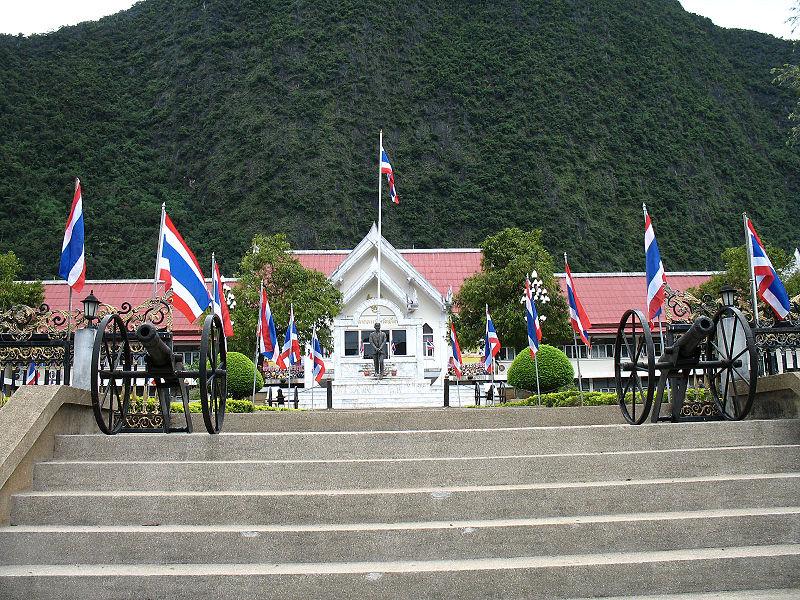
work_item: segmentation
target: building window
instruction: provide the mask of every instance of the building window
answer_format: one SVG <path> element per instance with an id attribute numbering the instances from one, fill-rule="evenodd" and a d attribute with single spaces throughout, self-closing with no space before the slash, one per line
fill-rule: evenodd
<path id="1" fill-rule="evenodd" d="M 361 344 L 363 358 L 372 359 L 374 355 L 374 351 L 371 344 L 369 342 L 369 337 L 372 331 L 373 330 L 363 330 L 360 332 Z"/>
<path id="2" fill-rule="evenodd" d="M 351 330 L 349 331 L 345 331 L 344 344 L 344 356 L 360 356 L 359 336 L 359 332 Z"/>
<path id="3" fill-rule="evenodd" d="M 391 330 L 391 355 L 396 356 L 403 356 L 407 355 L 407 349 L 406 330 Z"/>
<path id="4" fill-rule="evenodd" d="M 512 361 L 516 356 L 516 352 L 515 348 L 507 347 L 501 347 L 500 351 L 497 356 L 497 360 L 506 361 Z"/>
<path id="5" fill-rule="evenodd" d="M 423 356 L 428 357 L 433 357 L 435 352 L 434 339 L 433 334 L 433 330 L 426 322 L 423 326 Z"/>

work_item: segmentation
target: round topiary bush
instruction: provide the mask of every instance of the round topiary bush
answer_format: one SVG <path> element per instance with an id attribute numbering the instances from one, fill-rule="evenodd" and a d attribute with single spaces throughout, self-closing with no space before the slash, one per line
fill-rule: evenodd
<path id="1" fill-rule="evenodd" d="M 235 399 L 238 399 L 250 397 L 252 393 L 255 366 L 252 360 L 243 354 L 238 352 L 227 352 L 227 387 L 228 395 Z M 263 387 L 264 382 L 262 374 L 258 372 L 257 376 L 256 387 L 257 390 Z"/>
<path id="2" fill-rule="evenodd" d="M 574 379 L 574 370 L 568 358 L 564 352 L 550 345 L 542 344 L 537 354 L 540 386 L 541 392 L 548 392 L 572 384 Z M 517 355 L 509 369 L 507 379 L 510 386 L 527 390 L 536 391 L 536 368 L 529 347 Z"/>

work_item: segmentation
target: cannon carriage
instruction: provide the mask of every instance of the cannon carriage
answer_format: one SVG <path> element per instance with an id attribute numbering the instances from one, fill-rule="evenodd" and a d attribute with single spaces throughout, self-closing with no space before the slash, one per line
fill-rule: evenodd
<path id="1" fill-rule="evenodd" d="M 208 315 L 205 319 L 202 332 L 199 364 L 196 370 L 185 370 L 181 357 L 162 339 L 156 326 L 149 322 L 143 322 L 132 333 L 118 313 L 112 313 L 105 316 L 99 324 L 94 343 L 91 366 L 91 397 L 96 422 L 103 433 L 110 435 L 122 432 L 192 432 L 188 392 L 187 379 L 194 379 L 198 381 L 203 419 L 207 431 L 212 434 L 219 433 L 223 424 L 227 394 L 226 350 L 222 325 L 218 316 Z M 134 423 L 132 417 L 132 396 L 137 386 L 148 387 L 155 386 L 158 403 L 157 419 L 150 419 L 149 427 Z M 172 427 L 170 408 L 174 398 L 182 404 L 185 426 Z M 138 369 L 133 360 L 132 344 L 140 344 L 145 353 L 144 369 Z"/>
<path id="2" fill-rule="evenodd" d="M 742 312 L 735 307 L 722 305 L 712 316 L 700 315 L 689 325 L 671 326 L 669 332 L 670 343 L 664 346 L 662 354 L 657 356 L 650 325 L 642 312 L 635 309 L 628 310 L 621 319 L 615 343 L 615 380 L 620 408 L 626 421 L 632 424 L 642 424 L 649 416 L 652 422 L 719 419 L 732 420 L 743 420 L 750 411 L 756 391 L 758 354 L 754 334 Z M 711 401 L 698 411 L 689 410 L 685 403 L 692 380 L 705 390 Z M 668 401 L 672 407 L 669 414 L 661 416 L 662 404 Z"/>

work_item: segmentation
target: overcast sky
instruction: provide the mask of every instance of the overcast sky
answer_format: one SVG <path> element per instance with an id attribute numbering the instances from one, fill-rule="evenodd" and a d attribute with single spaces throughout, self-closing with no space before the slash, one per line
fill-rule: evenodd
<path id="1" fill-rule="evenodd" d="M 55 30 L 64 25 L 71 25 L 88 20 L 95 20 L 128 8 L 134 4 L 136 0 L 0 0 L 0 33 L 19 34 L 43 33 Z M 679 0 L 686 10 L 708 17 L 715 23 L 721 26 L 756 30 L 780 37 L 793 39 L 800 36 L 791 33 L 791 28 L 786 21 L 796 0 Z"/>

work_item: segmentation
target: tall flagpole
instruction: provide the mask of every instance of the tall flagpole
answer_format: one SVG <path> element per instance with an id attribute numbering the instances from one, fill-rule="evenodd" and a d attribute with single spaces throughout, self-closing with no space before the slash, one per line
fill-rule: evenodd
<path id="1" fill-rule="evenodd" d="M 748 266 L 751 285 L 751 291 L 754 319 L 754 323 L 757 328 L 759 325 L 759 317 L 756 286 L 755 279 L 753 261 L 752 254 L 753 256 L 752 240 L 748 226 L 748 218 L 746 213 L 743 213 L 743 221 L 746 246 L 746 250 L 748 258 Z"/>
<path id="2" fill-rule="evenodd" d="M 292 352 L 293 341 L 291 338 L 291 331 L 289 332 L 290 340 L 289 356 L 288 375 L 288 393 L 286 401 L 288 407 L 288 403 L 291 401 L 292 381 L 292 366 L 293 350 Z M 290 304 L 290 313 L 292 316 L 292 320 L 289 325 L 290 327 L 294 325 L 293 318 L 293 304 Z"/>
<path id="3" fill-rule="evenodd" d="M 259 293 L 259 309 L 257 321 L 256 338 L 254 361 L 254 373 L 252 391 L 251 402 L 255 405 L 255 396 L 257 377 L 258 361 L 262 322 L 261 324 L 261 316 L 263 312 L 263 280 L 262 280 Z"/>
<path id="4" fill-rule="evenodd" d="M 382 176 L 381 172 L 382 154 L 382 128 L 379 134 L 378 165 L 379 163 L 378 174 L 378 243 L 377 266 L 378 270 L 377 279 L 377 298 L 381 299 L 381 267 L 382 245 Z"/>
<path id="5" fill-rule="evenodd" d="M 580 353 L 577 341 L 577 332 L 575 332 L 573 326 L 573 333 L 574 349 L 577 366 L 578 375 L 579 383 L 579 392 L 580 404 L 582 407 L 583 401 L 582 376 L 581 372 L 580 359 Z M 565 272 L 567 269 L 568 261 L 566 252 L 564 253 Z M 574 289 L 572 293 L 576 293 Z"/>
<path id="6" fill-rule="evenodd" d="M 315 381 L 314 372 L 314 363 L 315 361 L 314 356 L 315 350 L 314 341 L 316 338 L 316 326 L 315 323 L 312 327 L 311 352 L 311 357 L 310 355 L 311 362 L 310 366 L 311 370 L 311 379 L 310 383 L 311 389 L 311 410 L 314 410 L 314 385 Z"/>
<path id="7" fill-rule="evenodd" d="M 163 249 L 163 230 L 165 222 L 165 203 L 162 201 L 160 223 L 157 248 L 157 257 L 154 276 L 152 297 L 155 298 L 157 293 L 157 288 L 159 279 L 160 267 L 160 261 Z"/>

